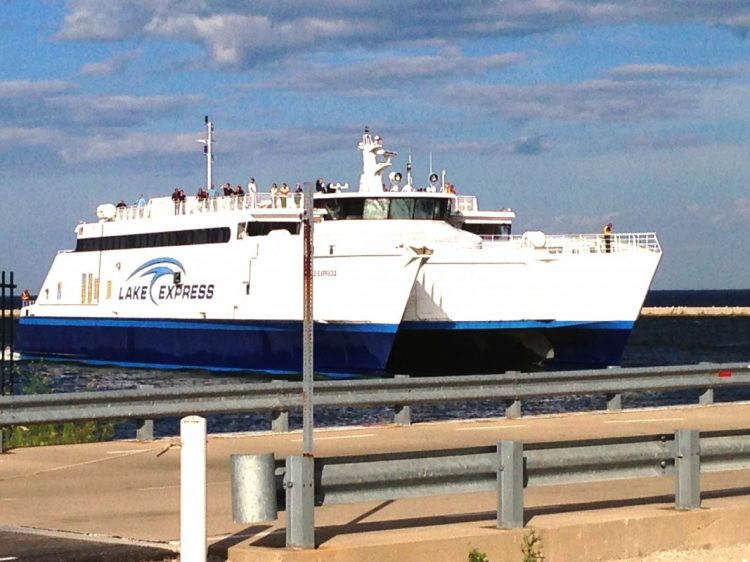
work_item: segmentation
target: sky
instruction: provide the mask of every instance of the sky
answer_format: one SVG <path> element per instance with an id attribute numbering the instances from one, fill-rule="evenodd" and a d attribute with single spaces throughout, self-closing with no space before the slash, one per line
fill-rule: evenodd
<path id="1" fill-rule="evenodd" d="M 664 254 L 653 289 L 750 289 L 750 0 L 379 0 L 253 1 L 207 0 L 0 0 L 0 270 L 13 271 L 19 287 L 37 291 L 56 252 L 75 246 L 74 227 L 82 220 L 93 221 L 98 203 L 168 195 L 178 185 L 193 195 L 205 182 L 205 159 L 198 139 L 205 138 L 204 115 L 215 123 L 214 182 L 246 183 L 254 175 L 262 192 L 273 182 L 311 181 L 318 177 L 357 185 L 362 163 L 357 145 L 365 125 L 384 138 L 385 147 L 398 152 L 393 170 L 404 172 L 408 153 L 412 155 L 416 183 L 426 183 L 431 159 L 463 195 L 477 195 L 482 209 L 512 208 L 517 214 L 513 232 L 596 233 L 609 221 L 617 232 L 657 232 Z"/>

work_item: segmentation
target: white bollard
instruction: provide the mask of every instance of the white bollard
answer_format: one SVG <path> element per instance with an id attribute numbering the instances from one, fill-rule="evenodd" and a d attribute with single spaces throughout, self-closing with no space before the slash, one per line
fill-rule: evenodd
<path id="1" fill-rule="evenodd" d="M 205 562 L 207 557 L 206 500 L 206 419 L 199 416 L 189 416 L 182 419 L 180 432 L 181 438 L 180 550 L 180 562 Z"/>

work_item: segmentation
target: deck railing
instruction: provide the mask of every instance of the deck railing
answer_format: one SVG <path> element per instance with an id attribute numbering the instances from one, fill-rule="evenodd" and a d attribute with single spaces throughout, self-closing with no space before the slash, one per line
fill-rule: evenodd
<path id="1" fill-rule="evenodd" d="M 220 196 L 208 199 L 200 199 L 195 196 L 188 196 L 184 202 L 173 202 L 170 197 L 154 198 L 144 205 L 135 205 L 117 208 L 114 220 L 118 221 L 147 219 L 175 215 L 189 215 L 199 213 L 234 211 L 239 211 L 255 209 L 267 209 L 288 210 L 301 209 L 304 204 L 304 194 L 274 195 L 267 193 L 257 193 L 253 195 L 234 196 Z"/>
<path id="2" fill-rule="evenodd" d="M 563 235 L 547 235 L 540 232 L 530 232 L 522 235 L 502 236 L 482 236 L 484 247 L 503 246 L 511 246 L 519 248 L 533 248 L 542 249 L 552 253 L 571 253 L 576 254 L 599 253 L 618 253 L 645 250 L 660 253 L 661 249 L 655 233 L 619 233 L 610 235 L 598 234 Z"/>

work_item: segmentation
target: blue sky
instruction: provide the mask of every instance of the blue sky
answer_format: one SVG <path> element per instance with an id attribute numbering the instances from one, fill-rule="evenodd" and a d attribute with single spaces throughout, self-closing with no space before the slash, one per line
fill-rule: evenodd
<path id="1" fill-rule="evenodd" d="M 654 284 L 655 289 L 750 288 L 750 0 L 467 0 L 460 2 L 412 0 L 365 2 L 349 0 L 286 1 L 130 0 L 0 0 L 0 186 L 2 190 L 0 269 L 14 270 L 19 285 L 37 291 L 56 251 L 74 246 L 73 228 L 81 220 L 93 220 L 97 204 L 168 194 L 178 185 L 193 193 L 204 183 L 204 159 L 197 139 L 202 137 L 204 114 L 216 123 L 215 182 L 245 183 L 252 174 L 263 191 L 274 181 L 305 181 L 320 177 L 357 185 L 361 162 L 356 146 L 365 124 L 384 138 L 387 148 L 400 152 L 394 167 L 403 171 L 410 150 L 417 178 L 428 175 L 430 152 L 436 169 L 444 169 L 461 194 L 477 194 L 483 208 L 513 207 L 518 216 L 513 232 L 540 230 L 550 233 L 598 232 L 610 220 L 620 232 L 658 232 L 665 254 Z"/>

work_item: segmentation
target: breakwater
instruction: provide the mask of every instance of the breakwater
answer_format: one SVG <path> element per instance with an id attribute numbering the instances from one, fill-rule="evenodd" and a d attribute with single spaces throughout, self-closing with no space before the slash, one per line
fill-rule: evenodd
<path id="1" fill-rule="evenodd" d="M 710 306 L 706 307 L 688 306 L 662 306 L 658 307 L 643 307 L 641 310 L 641 316 L 750 316 L 750 307 L 744 306 Z"/>

